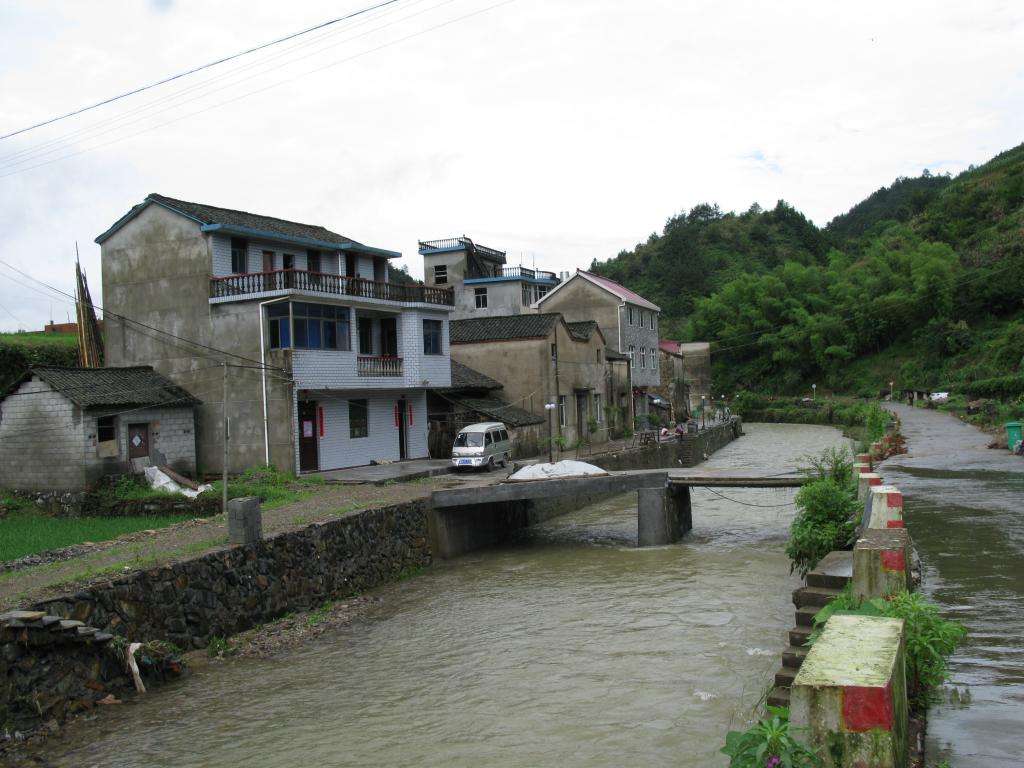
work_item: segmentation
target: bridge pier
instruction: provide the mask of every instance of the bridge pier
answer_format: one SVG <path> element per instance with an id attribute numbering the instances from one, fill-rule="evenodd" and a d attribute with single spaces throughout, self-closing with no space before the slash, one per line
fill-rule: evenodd
<path id="1" fill-rule="evenodd" d="M 666 487 L 638 489 L 638 547 L 644 547 L 665 545 L 677 542 L 692 529 L 692 506 L 689 486 L 676 486 L 670 485 Z"/>

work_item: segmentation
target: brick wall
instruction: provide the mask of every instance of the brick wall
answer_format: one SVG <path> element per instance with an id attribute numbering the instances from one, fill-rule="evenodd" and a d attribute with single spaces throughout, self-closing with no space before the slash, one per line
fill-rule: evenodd
<path id="1" fill-rule="evenodd" d="M 167 463 L 178 472 L 194 473 L 196 468 L 194 417 L 192 408 L 156 408 L 126 413 L 117 418 L 116 426 L 119 449 L 119 455 L 125 459 L 128 455 L 128 424 L 145 423 L 149 424 L 149 431 L 151 451 L 157 451 L 163 455 Z"/>
<path id="2" fill-rule="evenodd" d="M 657 314 L 645 309 L 633 306 L 633 325 L 629 324 L 628 311 L 629 305 L 620 309 L 623 342 L 622 353 L 629 353 L 631 344 L 635 349 L 632 367 L 633 386 L 654 387 L 660 385 L 660 366 L 658 362 L 658 321 Z M 646 349 L 646 368 L 642 364 L 644 359 L 640 352 Z M 644 321 L 643 327 L 639 324 L 641 316 Z M 652 315 L 654 322 L 651 328 Z"/>

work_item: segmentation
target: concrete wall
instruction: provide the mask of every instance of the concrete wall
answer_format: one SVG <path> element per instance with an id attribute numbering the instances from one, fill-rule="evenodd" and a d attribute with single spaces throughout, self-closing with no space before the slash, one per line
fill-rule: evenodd
<path id="1" fill-rule="evenodd" d="M 412 392 L 406 390 L 390 392 L 367 391 L 347 393 L 343 396 L 311 396 L 324 411 L 324 437 L 318 436 L 320 470 L 367 465 L 373 460 L 400 460 L 399 429 L 395 426 L 394 409 L 399 398 L 404 397 L 412 409 L 412 422 L 407 431 L 408 458 L 423 458 L 428 456 L 427 436 L 428 428 L 425 391 Z M 349 399 L 366 398 L 368 408 L 368 435 L 364 438 L 351 438 L 349 426 Z"/>
<path id="2" fill-rule="evenodd" d="M 706 396 L 709 402 L 713 399 L 712 394 L 711 361 L 710 344 L 706 342 L 696 342 L 694 343 L 680 343 L 680 352 L 683 356 L 685 378 L 690 387 L 690 395 L 691 409 L 700 406 L 702 395 Z"/>
<path id="3" fill-rule="evenodd" d="M 129 453 L 128 438 L 128 428 L 130 424 L 146 423 L 149 428 L 151 457 L 158 452 L 169 467 L 183 474 L 194 474 L 196 467 L 196 450 L 195 417 L 193 408 L 165 408 L 139 410 L 122 414 L 115 419 L 119 455 L 122 461 L 127 461 Z M 96 447 L 96 424 L 94 419 L 90 425 L 91 433 L 86 437 L 91 438 L 92 447 Z"/>
<path id="4" fill-rule="evenodd" d="M 94 419 L 90 419 L 70 401 L 36 377 L 22 384 L 11 396 L 0 402 L 0 486 L 22 490 L 79 490 L 87 484 L 87 454 L 89 443 L 87 437 L 93 430 Z"/>

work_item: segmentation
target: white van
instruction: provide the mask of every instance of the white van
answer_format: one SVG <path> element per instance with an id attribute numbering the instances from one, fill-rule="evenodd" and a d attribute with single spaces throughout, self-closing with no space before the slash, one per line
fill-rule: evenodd
<path id="1" fill-rule="evenodd" d="M 511 459 L 511 444 L 506 426 L 499 422 L 483 422 L 466 426 L 459 433 L 454 442 L 451 461 L 454 468 L 485 468 L 491 471 L 497 464 L 506 467 Z"/>

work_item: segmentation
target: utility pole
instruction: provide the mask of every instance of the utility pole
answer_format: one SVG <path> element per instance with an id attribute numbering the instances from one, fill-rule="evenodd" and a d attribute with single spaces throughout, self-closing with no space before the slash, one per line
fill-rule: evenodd
<path id="1" fill-rule="evenodd" d="M 222 459 L 223 463 L 222 472 L 222 512 L 227 515 L 228 493 L 228 460 L 229 452 L 228 448 L 229 434 L 228 401 L 228 366 L 226 360 L 223 364 L 223 455 Z"/>

